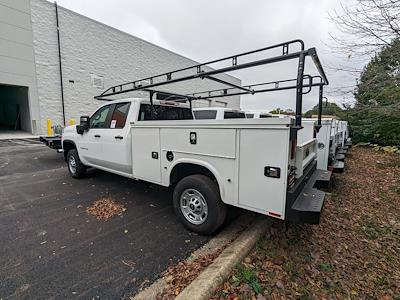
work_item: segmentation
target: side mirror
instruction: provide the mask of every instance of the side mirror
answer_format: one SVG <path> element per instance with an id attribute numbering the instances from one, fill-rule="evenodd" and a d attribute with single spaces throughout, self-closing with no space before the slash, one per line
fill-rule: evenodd
<path id="1" fill-rule="evenodd" d="M 90 120 L 89 116 L 81 116 L 80 119 L 80 125 L 77 125 L 76 128 L 78 134 L 82 134 L 89 129 Z"/>

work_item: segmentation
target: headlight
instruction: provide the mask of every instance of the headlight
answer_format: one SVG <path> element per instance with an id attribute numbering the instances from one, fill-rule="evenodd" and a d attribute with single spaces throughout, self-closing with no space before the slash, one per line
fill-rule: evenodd
<path id="1" fill-rule="evenodd" d="M 325 147 L 324 143 L 320 143 L 322 142 L 318 143 L 318 148 L 320 149 L 324 149 Z"/>

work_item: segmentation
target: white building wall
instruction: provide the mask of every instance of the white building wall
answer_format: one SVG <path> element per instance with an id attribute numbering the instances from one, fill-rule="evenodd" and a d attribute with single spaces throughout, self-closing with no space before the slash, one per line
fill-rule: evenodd
<path id="1" fill-rule="evenodd" d="M 37 133 L 36 129 L 40 116 L 36 85 L 35 68 L 35 64 L 33 50 L 33 43 L 31 21 L 30 0 L 0 0 L 0 84 L 12 85 L 28 87 L 29 107 L 29 113 L 25 107 L 23 112 L 27 115 L 22 125 L 24 130 Z"/>
<path id="2" fill-rule="evenodd" d="M 72 119 L 79 120 L 79 116 L 90 114 L 101 103 L 97 100 L 92 97 L 99 94 L 107 87 L 197 64 L 196 62 L 155 45 L 110 27 L 61 7 L 58 7 L 59 17 L 61 46 L 66 120 Z M 40 101 L 41 121 L 42 132 L 46 131 L 46 118 L 51 118 L 54 124 L 62 124 L 62 111 L 58 52 L 57 41 L 55 5 L 43 0 L 31 0 L 34 45 L 36 64 L 36 75 L 38 83 L 38 93 Z M 179 93 L 208 90 L 223 87 L 219 84 L 208 80 L 194 80 L 176 84 L 170 85 L 167 90 Z M 103 77 L 104 83 L 104 88 L 92 87 L 91 74 Z M 240 108 L 240 97 L 232 97 L 228 99 L 216 99 L 220 101 L 229 101 L 228 107 Z M 220 75 L 219 77 L 237 84 L 241 84 L 239 79 L 226 75 Z M 204 104 L 208 105 L 208 100 Z M 215 101 L 212 105 L 216 105 Z"/>

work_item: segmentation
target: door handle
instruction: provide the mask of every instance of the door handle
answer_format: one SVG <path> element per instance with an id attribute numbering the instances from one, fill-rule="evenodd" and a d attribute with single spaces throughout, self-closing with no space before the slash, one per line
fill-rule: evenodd
<path id="1" fill-rule="evenodd" d="M 118 135 L 114 137 L 116 138 L 114 139 L 118 139 L 122 140 L 123 138 L 123 136 Z"/>
<path id="2" fill-rule="evenodd" d="M 101 136 L 97 134 L 93 136 L 96 138 L 100 138 Z"/>

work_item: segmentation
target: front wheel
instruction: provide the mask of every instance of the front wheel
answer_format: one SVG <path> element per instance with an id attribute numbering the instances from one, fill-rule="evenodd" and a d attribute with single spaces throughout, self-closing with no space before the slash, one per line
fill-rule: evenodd
<path id="1" fill-rule="evenodd" d="M 73 178 L 80 178 L 84 176 L 86 172 L 86 168 L 82 163 L 80 160 L 78 153 L 76 149 L 72 149 L 68 151 L 67 156 L 68 171 Z"/>
<path id="2" fill-rule="evenodd" d="M 218 185 L 209 177 L 202 175 L 192 175 L 182 179 L 175 187 L 173 195 L 173 205 L 176 214 L 187 229 L 200 234 L 210 234 L 217 230 L 221 226 L 225 219 L 226 215 L 226 205 L 221 201 Z"/>

